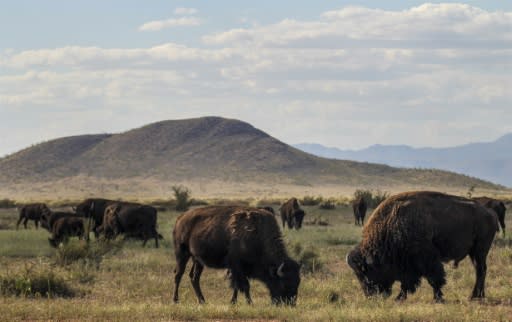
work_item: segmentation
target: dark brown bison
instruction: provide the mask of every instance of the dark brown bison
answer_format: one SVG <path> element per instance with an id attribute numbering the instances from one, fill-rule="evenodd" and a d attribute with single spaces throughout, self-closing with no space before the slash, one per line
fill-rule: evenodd
<path id="1" fill-rule="evenodd" d="M 27 224 L 28 220 L 34 220 L 36 229 L 38 228 L 41 217 L 44 212 L 50 212 L 50 211 L 46 204 L 42 203 L 32 203 L 34 204 L 29 204 L 22 206 L 19 210 L 19 218 L 16 225 L 16 229 L 19 229 L 19 224 L 23 221 L 24 228 L 27 229 Z"/>
<path id="2" fill-rule="evenodd" d="M 244 293 L 248 303 L 251 303 L 249 279 L 257 279 L 263 282 L 269 290 L 272 302 L 277 305 L 282 303 L 294 305 L 296 300 L 300 279 L 300 266 L 288 256 L 275 217 L 268 212 L 255 208 L 228 206 L 212 206 L 190 210 L 178 217 L 173 232 L 174 245 L 176 260 L 174 302 L 178 302 L 178 288 L 188 260 L 192 257 L 193 264 L 190 272 L 193 288 L 200 303 L 204 303 L 205 299 L 200 288 L 200 279 L 204 266 L 220 269 L 227 268 L 233 291 L 231 302 L 236 303 L 239 290 Z"/>
<path id="3" fill-rule="evenodd" d="M 106 207 L 103 221 L 101 226 L 98 227 L 97 232 L 99 233 L 103 232 L 108 239 L 115 238 L 118 234 L 123 234 L 127 237 L 143 238 L 143 247 L 149 238 L 155 238 L 155 247 L 159 248 L 158 240 L 160 236 L 156 230 L 157 220 L 157 212 L 155 208 L 150 206 L 130 203 L 115 203 Z"/>
<path id="4" fill-rule="evenodd" d="M 260 209 L 265 210 L 269 212 L 273 215 L 275 215 L 275 209 L 274 211 L 273 207 L 269 206 L 261 206 L 263 207 L 258 207 L 258 209 Z"/>
<path id="5" fill-rule="evenodd" d="M 502 201 L 495 199 L 487 197 L 474 197 L 476 198 L 472 198 L 475 200 L 486 207 L 493 210 L 496 214 L 500 225 L 501 227 L 503 236 L 505 237 L 505 227 L 506 229 L 505 220 L 505 215 L 506 209 L 505 205 Z"/>
<path id="6" fill-rule="evenodd" d="M 46 229 L 50 232 L 52 232 L 53 228 L 52 228 L 57 220 L 58 220 L 65 217 L 74 217 L 81 218 L 81 216 L 80 216 L 75 213 L 69 212 L 55 211 L 47 211 L 49 212 L 44 212 L 41 216 L 41 226 Z"/>
<path id="7" fill-rule="evenodd" d="M 110 205 L 119 202 L 117 201 L 100 198 L 90 198 L 83 201 L 79 204 L 74 209 L 78 215 L 83 216 L 92 220 L 93 224 L 92 230 L 93 230 L 96 238 L 98 238 L 99 234 L 97 230 L 102 224 L 105 211 L 106 207 Z"/>
<path id="8" fill-rule="evenodd" d="M 286 223 L 289 229 L 295 228 L 296 229 L 300 229 L 302 225 L 303 219 L 306 213 L 301 209 L 297 199 L 296 198 L 292 198 L 287 201 L 279 208 L 281 216 L 283 229 Z"/>
<path id="9" fill-rule="evenodd" d="M 471 298 L 483 298 L 486 273 L 486 258 L 496 232 L 497 223 L 494 214 L 475 201 L 460 197 L 434 192 L 408 192 L 396 195 L 387 199 L 376 208 L 363 229 L 362 241 L 347 255 L 347 262 L 355 273 L 366 295 L 370 296 L 377 293 L 389 296 L 394 282 L 401 281 L 401 291 L 396 300 L 405 300 L 408 293 L 414 293 L 420 282 L 421 276 L 425 277 L 433 289 L 435 300 L 441 302 L 443 294 L 441 290 L 446 281 L 442 262 L 453 260 L 457 263 L 469 255 L 476 271 L 476 281 Z"/>
<path id="10" fill-rule="evenodd" d="M 52 237 L 48 238 L 49 242 L 52 247 L 57 247 L 61 243 L 67 243 L 69 237 L 77 236 L 80 239 L 82 239 L 84 232 L 84 226 L 82 218 L 75 216 L 65 216 L 60 218 L 59 218 L 53 223 L 52 230 Z"/>
<path id="11" fill-rule="evenodd" d="M 367 209 L 367 204 L 364 198 L 362 197 L 358 197 L 352 202 L 352 206 L 355 220 L 355 225 L 363 225 Z"/>

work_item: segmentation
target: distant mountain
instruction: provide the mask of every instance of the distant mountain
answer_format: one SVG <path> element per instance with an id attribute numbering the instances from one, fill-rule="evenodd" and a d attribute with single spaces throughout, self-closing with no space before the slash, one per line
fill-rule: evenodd
<path id="1" fill-rule="evenodd" d="M 344 150 L 323 146 L 319 144 L 299 144 L 293 145 L 298 149 L 318 156 L 343 160 L 352 160 L 362 162 L 371 162 L 385 164 L 392 166 L 412 168 L 433 168 L 456 172 L 498 183 L 512 188 L 512 134 L 507 134 L 492 142 L 474 143 L 448 148 L 414 148 L 404 145 L 373 145 L 363 150 Z"/>
<path id="2" fill-rule="evenodd" d="M 491 189 L 500 189 L 500 187 L 481 180 L 444 171 L 400 169 L 385 165 L 327 159 L 303 152 L 280 141 L 242 121 L 217 117 L 205 117 L 193 119 L 164 121 L 151 124 L 119 134 L 85 135 L 61 138 L 36 145 L 0 159 L 0 193 L 5 195 L 16 194 L 24 197 L 43 196 L 51 198 L 64 193 L 71 196 L 96 193 L 121 195 L 129 191 L 134 195 L 159 196 L 170 191 L 169 186 L 176 183 L 197 183 L 195 187 L 207 195 L 217 193 L 230 187 L 229 193 L 251 194 L 290 194 L 290 189 L 300 186 L 317 193 L 326 187 L 333 187 L 334 193 L 339 193 L 341 187 L 352 189 L 359 187 L 403 188 L 440 187 L 444 189 L 466 189 L 474 184 Z"/>

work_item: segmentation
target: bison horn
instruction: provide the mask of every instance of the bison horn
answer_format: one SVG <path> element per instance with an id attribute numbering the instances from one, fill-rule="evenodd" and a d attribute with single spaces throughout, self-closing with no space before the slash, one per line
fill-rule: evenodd
<path id="1" fill-rule="evenodd" d="M 74 206 L 71 207 L 71 208 L 73 212 L 77 212 L 76 211 L 77 208 Z"/>
<path id="2" fill-rule="evenodd" d="M 283 269 L 284 267 L 284 262 L 278 267 L 277 271 L 277 275 L 282 278 L 283 277 L 284 277 Z"/>

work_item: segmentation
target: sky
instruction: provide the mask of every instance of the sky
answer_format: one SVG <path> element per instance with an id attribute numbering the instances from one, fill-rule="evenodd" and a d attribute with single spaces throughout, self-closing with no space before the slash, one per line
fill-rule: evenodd
<path id="1" fill-rule="evenodd" d="M 494 140 L 512 130 L 512 1 L 500 0 L 453 2 L 391 1 L 206 1 L 194 0 L 172 1 L 134 1 L 0 0 L 0 157 L 37 143 L 64 136 L 99 133 L 118 133 L 156 121 L 216 115 L 246 121 L 288 144 L 311 142 L 339 148 L 359 149 L 374 144 L 401 144 L 439 147 Z"/>

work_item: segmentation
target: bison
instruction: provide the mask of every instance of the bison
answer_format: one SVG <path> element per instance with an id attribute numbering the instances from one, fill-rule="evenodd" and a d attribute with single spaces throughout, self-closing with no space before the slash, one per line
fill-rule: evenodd
<path id="1" fill-rule="evenodd" d="M 442 263 L 453 260 L 457 263 L 469 255 L 476 271 L 476 281 L 471 298 L 483 298 L 486 273 L 486 258 L 496 232 L 497 223 L 494 214 L 475 201 L 468 199 L 436 192 L 421 191 L 402 193 L 388 198 L 375 209 L 364 228 L 362 240 L 347 256 L 347 263 L 354 271 L 366 296 L 377 294 L 390 295 L 392 286 L 395 281 L 400 281 L 402 288 L 396 300 L 405 300 L 408 293 L 414 293 L 420 282 L 421 276 L 425 277 L 433 289 L 435 302 L 443 302 L 442 288 L 446 282 L 444 269 Z"/>
<path id="2" fill-rule="evenodd" d="M 190 273 L 193 288 L 200 304 L 205 302 L 200 286 L 200 279 L 204 266 L 220 269 L 227 268 L 233 291 L 231 302 L 236 304 L 238 291 L 243 292 L 248 303 L 251 303 L 249 279 L 256 279 L 262 281 L 269 290 L 272 303 L 295 305 L 300 281 L 300 266 L 288 256 L 278 225 L 274 216 L 268 212 L 255 208 L 231 206 L 210 206 L 187 211 L 178 217 L 173 232 L 173 237 L 176 260 L 175 278 L 174 301 L 178 303 L 178 288 L 188 260 L 192 258 L 193 264 Z"/>
<path id="3" fill-rule="evenodd" d="M 46 229 L 50 232 L 52 232 L 53 228 L 52 228 L 57 220 L 58 220 L 65 217 L 75 217 L 79 218 L 82 216 L 80 216 L 75 213 L 69 212 L 55 211 L 57 212 L 51 211 L 47 211 L 42 214 L 41 219 L 41 226 Z"/>
<path id="4" fill-rule="evenodd" d="M 51 230 L 52 232 L 52 237 L 48 239 L 51 246 L 56 247 L 62 242 L 66 243 L 68 241 L 69 237 L 76 236 L 80 239 L 82 239 L 84 232 L 84 227 L 82 218 L 75 216 L 66 216 L 59 218 L 54 222 Z"/>
<path id="5" fill-rule="evenodd" d="M 46 212 L 50 212 L 50 211 L 46 204 L 42 203 L 32 203 L 34 204 L 29 204 L 22 206 L 19 210 L 19 220 L 17 221 L 16 228 L 17 229 L 19 228 L 19 224 L 23 221 L 24 228 L 27 229 L 27 224 L 28 220 L 34 220 L 36 229 L 38 229 L 39 223 L 41 219 L 42 214 Z"/>
<path id="6" fill-rule="evenodd" d="M 352 202 L 352 206 L 355 220 L 355 225 L 357 226 L 358 225 L 362 226 L 363 224 L 367 209 L 367 204 L 364 198 L 362 197 L 358 197 Z"/>
<path id="7" fill-rule="evenodd" d="M 505 220 L 505 215 L 506 209 L 505 205 L 502 201 L 495 199 L 487 197 L 474 197 L 476 198 L 472 198 L 475 200 L 486 207 L 493 210 L 496 214 L 502 231 L 503 237 L 505 237 L 505 227 L 506 229 Z"/>
<path id="8" fill-rule="evenodd" d="M 285 228 L 286 223 L 289 229 L 295 228 L 297 230 L 301 228 L 303 220 L 305 213 L 300 207 L 297 198 L 292 198 L 287 201 L 279 208 L 281 216 L 283 229 Z"/>
<path id="9" fill-rule="evenodd" d="M 106 207 L 102 225 L 98 227 L 97 232 L 99 233 L 103 232 L 108 240 L 120 234 L 123 234 L 127 237 L 139 237 L 143 239 L 143 247 L 149 238 L 155 238 L 155 247 L 159 248 L 158 240 L 161 235 L 156 231 L 157 217 L 157 212 L 155 208 L 150 206 L 130 203 L 114 203 Z"/>
<path id="10" fill-rule="evenodd" d="M 97 230 L 102 224 L 105 211 L 106 207 L 110 205 L 119 202 L 117 201 L 100 198 L 90 198 L 83 201 L 74 208 L 77 214 L 88 218 L 93 220 L 94 225 L 93 225 L 92 229 L 94 232 L 96 238 L 98 238 L 99 234 Z"/>
<path id="11" fill-rule="evenodd" d="M 258 209 L 265 210 L 269 212 L 273 215 L 275 215 L 275 209 L 274 211 L 273 207 L 269 206 L 260 206 L 262 207 L 258 207 Z"/>

